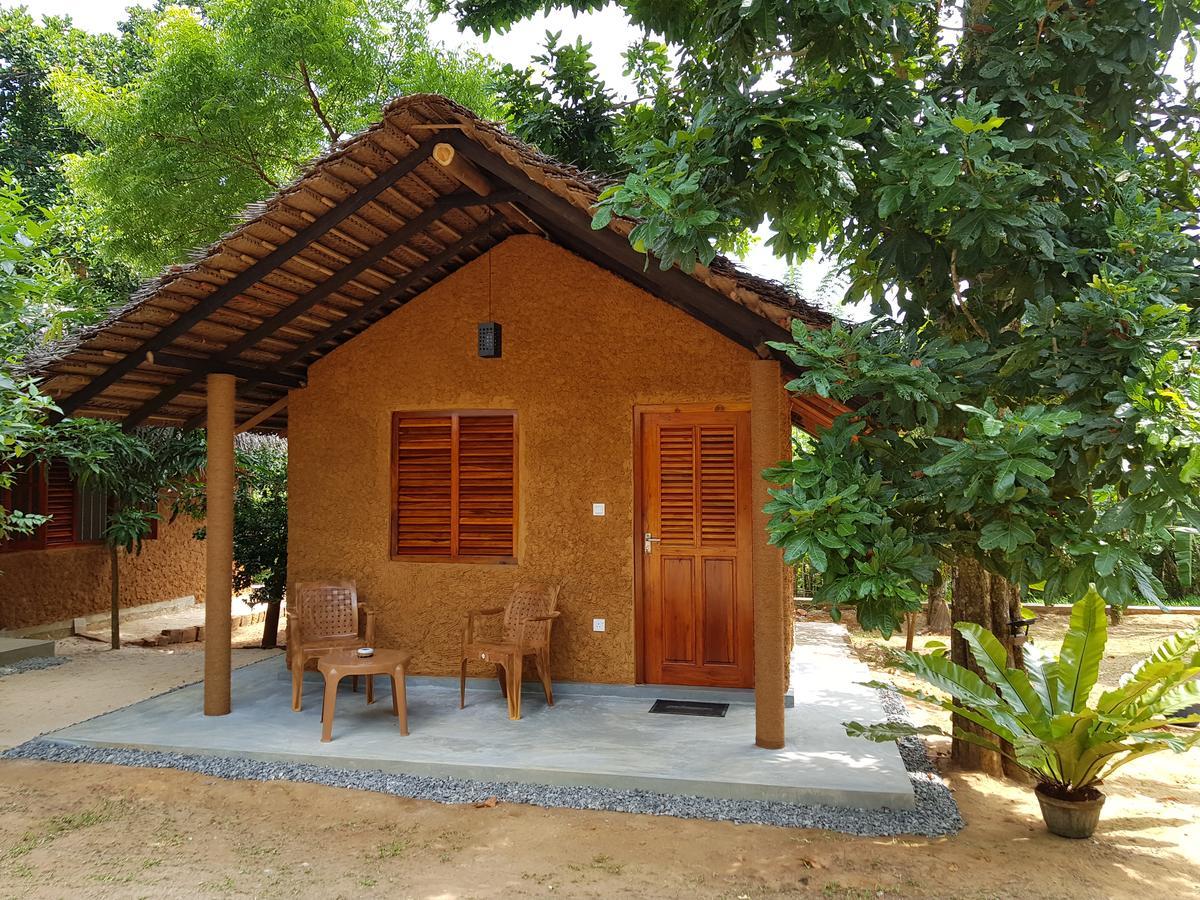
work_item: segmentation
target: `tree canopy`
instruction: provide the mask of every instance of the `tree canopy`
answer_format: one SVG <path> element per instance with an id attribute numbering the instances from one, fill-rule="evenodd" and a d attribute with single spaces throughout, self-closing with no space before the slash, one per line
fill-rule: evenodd
<path id="1" fill-rule="evenodd" d="M 1194 486 L 1200 467 L 1196 373 L 1197 83 L 1168 60 L 1194 61 L 1199 17 L 1195 0 L 1054 0 L 976 0 L 950 7 L 930 0 L 715 0 L 707 3 L 628 0 L 620 4 L 642 33 L 624 57 L 636 96 L 624 101 L 598 78 L 588 45 L 549 35 L 536 69 L 520 70 L 431 46 L 423 7 L 390 0 L 207 0 L 134 13 L 118 36 L 87 36 L 58 19 L 38 25 L 18 11 L 0 21 L 0 129 L 29 139 L 5 160 L 30 186 L 0 191 L 0 240 L 12 249 L 10 309 L 22 341 L 85 319 L 133 268 L 151 270 L 214 238 L 246 204 L 270 194 L 315 154 L 368 123 L 391 95 L 420 89 L 447 93 L 564 159 L 622 178 L 596 209 L 596 228 L 617 214 L 639 220 L 630 240 L 664 265 L 691 266 L 768 222 L 775 252 L 797 261 L 819 249 L 838 263 L 851 301 L 868 301 L 876 318 L 864 326 L 805 330 L 780 347 L 803 373 L 790 387 L 839 399 L 856 408 L 802 455 L 773 470 L 772 536 L 790 560 L 806 558 L 825 574 L 821 596 L 836 606 L 855 603 L 865 625 L 890 630 L 917 602 L 938 561 L 970 560 L 1023 587 L 1075 599 L 1094 582 L 1111 604 L 1153 597 L 1161 590 L 1144 559 L 1180 523 L 1200 525 Z M 478 32 L 502 29 L 542 8 L 599 9 L 601 0 L 434 0 Z M 38 401 L 14 378 L 14 410 Z"/>
<path id="2" fill-rule="evenodd" d="M 49 82 L 65 122 L 91 142 L 66 161 L 67 178 L 110 236 L 110 252 L 145 274 L 175 261 L 219 236 L 243 208 L 274 193 L 314 156 L 379 118 L 381 106 L 396 95 L 426 91 L 445 94 L 486 115 L 498 112 L 490 87 L 491 67 L 485 58 L 445 51 L 428 41 L 424 9 L 402 0 L 209 0 L 194 7 L 169 6 L 130 25 L 147 54 L 143 66 L 123 84 L 111 84 L 84 66 L 59 66 Z"/>
<path id="3" fill-rule="evenodd" d="M 856 407 L 805 453 L 773 470 L 772 538 L 792 561 L 807 557 L 824 575 L 821 600 L 857 606 L 862 624 L 891 631 L 906 610 L 916 609 L 937 561 L 967 558 L 1020 585 L 1075 599 L 1093 582 L 1113 605 L 1154 598 L 1161 588 L 1142 559 L 1144 541 L 1167 541 L 1175 523 L 1200 524 L 1194 481 L 1200 473 L 1200 400 L 1196 384 L 1197 284 L 1196 83 L 1167 74 L 1170 55 L 1195 59 L 1197 4 L 1180 0 L 1030 3 L 1025 0 L 975 0 L 951 8 L 934 2 L 749 0 L 667 3 L 628 0 L 621 4 L 633 24 L 668 44 L 677 114 L 685 124 L 642 141 L 623 156 L 630 172 L 599 206 L 595 226 L 619 214 L 640 220 L 630 241 L 665 264 L 707 262 L 734 230 L 770 222 L 776 252 L 797 259 L 823 248 L 850 278 L 849 301 L 868 300 L 877 318 L 863 327 L 814 331 L 799 326 L 784 350 L 803 372 L 790 388 L 833 397 Z M 595 9 L 600 2 L 461 0 L 450 4 L 465 28 L 502 29 L 542 8 Z"/>

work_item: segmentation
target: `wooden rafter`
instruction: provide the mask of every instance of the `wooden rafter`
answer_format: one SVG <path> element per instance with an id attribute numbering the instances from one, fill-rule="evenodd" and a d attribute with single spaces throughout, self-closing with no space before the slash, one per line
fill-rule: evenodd
<path id="1" fill-rule="evenodd" d="M 252 416 L 237 426 L 235 433 L 243 433 L 250 430 L 267 421 L 275 415 L 282 411 L 287 406 L 289 399 L 289 395 L 284 395 L 269 406 Z"/>
<path id="2" fill-rule="evenodd" d="M 347 330 L 386 306 L 408 294 L 421 282 L 432 277 L 445 265 L 480 241 L 499 231 L 503 226 L 500 221 L 491 218 L 429 261 L 426 265 L 419 268 L 368 303 L 361 306 L 296 348 L 280 360 L 280 367 L 285 368 L 302 361 L 306 356 L 335 339 Z"/>
<path id="3" fill-rule="evenodd" d="M 364 269 L 387 255 L 403 243 L 422 231 L 449 211 L 488 202 L 471 192 L 463 191 L 443 198 L 336 273 L 275 315 L 263 321 L 260 325 L 212 356 L 216 364 L 231 363 L 244 351 L 252 347 L 335 291 Z M 192 373 L 185 376 L 130 414 L 125 420 L 125 428 L 135 427 L 158 411 L 199 379 L 200 373 Z"/>
<path id="4" fill-rule="evenodd" d="M 182 369 L 199 377 L 213 372 L 229 374 L 248 382 L 269 384 L 289 388 L 299 388 L 306 384 L 301 376 L 287 374 L 282 371 L 272 371 L 259 367 L 227 362 L 215 362 L 211 359 L 200 357 L 189 357 L 161 351 L 153 355 L 153 364 L 169 368 Z"/>
<path id="5" fill-rule="evenodd" d="M 166 347 L 170 342 L 285 261 L 368 203 L 398 180 L 415 169 L 430 156 L 435 142 L 431 141 L 421 145 L 372 181 L 347 197 L 275 250 L 248 268 L 148 340 L 139 348 L 81 389 L 58 403 L 64 417 L 71 414 L 141 363 L 146 353 Z"/>
<path id="6" fill-rule="evenodd" d="M 726 298 L 675 268 L 663 270 L 654 265 L 646 266 L 645 256 L 633 249 L 626 238 L 608 229 L 593 230 L 580 210 L 531 179 L 523 172 L 463 135 L 452 132 L 441 137 L 479 168 L 520 192 L 520 204 L 537 217 L 544 217 L 556 230 L 596 249 L 606 259 L 607 267 L 619 272 L 622 276 L 676 306 L 743 346 L 755 351 L 767 341 L 785 341 L 791 339 L 788 332 L 739 305 L 729 303 Z M 772 351 L 787 367 L 792 365 L 784 354 Z"/>

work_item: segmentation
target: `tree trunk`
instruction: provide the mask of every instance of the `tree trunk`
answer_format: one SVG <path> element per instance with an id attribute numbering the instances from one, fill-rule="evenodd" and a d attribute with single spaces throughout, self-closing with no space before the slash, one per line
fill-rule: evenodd
<path id="1" fill-rule="evenodd" d="M 114 545 L 110 546 L 111 594 L 110 622 L 111 630 L 111 648 L 118 651 L 121 647 L 121 640 L 119 630 L 120 596 L 118 548 Z"/>
<path id="2" fill-rule="evenodd" d="M 928 600 L 926 620 L 926 630 L 931 633 L 948 634 L 951 628 L 951 613 L 950 608 L 946 601 L 946 579 L 940 566 L 934 573 L 934 578 L 928 589 Z"/>
<path id="3" fill-rule="evenodd" d="M 277 645 L 281 600 L 269 600 L 264 623 L 264 630 L 261 645 L 261 649 L 274 649 Z"/>
<path id="4" fill-rule="evenodd" d="M 990 574 L 974 558 L 960 557 L 956 564 L 953 586 L 953 609 L 955 622 L 973 622 L 991 631 L 1006 649 L 1010 667 L 1023 667 L 1022 652 L 1014 644 L 1009 623 L 1020 616 L 1020 589 L 1001 577 Z M 999 777 L 1006 774 L 1001 755 L 957 738 L 952 743 L 952 759 L 965 769 L 980 771 Z M 953 661 L 978 674 L 982 674 L 975 664 L 964 639 L 955 631 L 951 640 L 951 656 Z M 954 729 L 978 734 L 993 743 L 997 740 L 973 724 L 955 715 L 953 719 Z"/>

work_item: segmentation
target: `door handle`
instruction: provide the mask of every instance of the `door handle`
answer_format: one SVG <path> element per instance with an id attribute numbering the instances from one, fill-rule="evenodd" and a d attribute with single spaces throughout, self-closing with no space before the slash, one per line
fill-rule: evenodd
<path id="1" fill-rule="evenodd" d="M 644 532 L 644 552 L 649 555 L 652 551 L 652 544 L 656 542 L 661 542 L 661 539 L 653 536 L 651 532 Z"/>

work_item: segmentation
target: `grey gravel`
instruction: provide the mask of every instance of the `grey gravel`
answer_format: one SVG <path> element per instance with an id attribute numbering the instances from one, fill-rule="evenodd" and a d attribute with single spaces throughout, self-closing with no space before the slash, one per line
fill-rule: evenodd
<path id="1" fill-rule="evenodd" d="M 0 666 L 0 678 L 7 676 L 24 672 L 52 668 L 70 662 L 71 656 L 45 656 L 43 657 L 33 657 Z"/>
<path id="2" fill-rule="evenodd" d="M 96 763 L 153 768 L 172 768 L 225 779 L 304 782 L 451 804 L 479 803 L 493 797 L 502 802 L 527 804 L 544 807 L 602 810 L 802 828 L 816 828 L 866 836 L 917 835 L 938 836 L 955 834 L 964 826 L 955 801 L 933 767 L 919 738 L 901 738 L 899 748 L 915 790 L 915 810 L 866 810 L 775 801 L 730 800 L 594 787 L 534 785 L 442 778 L 328 767 L 304 763 L 268 762 L 235 757 L 209 756 L 118 748 L 96 748 L 38 738 L 4 752 L 3 757 L 79 763 Z M 903 700 L 891 691 L 880 691 L 888 721 L 909 721 Z"/>

